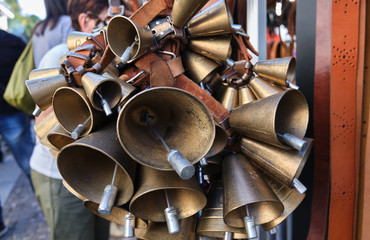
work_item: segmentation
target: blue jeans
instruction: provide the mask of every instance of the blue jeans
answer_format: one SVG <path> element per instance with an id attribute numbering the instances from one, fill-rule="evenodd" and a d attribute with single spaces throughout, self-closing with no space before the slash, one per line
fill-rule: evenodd
<path id="1" fill-rule="evenodd" d="M 21 169 L 27 176 L 30 180 L 30 158 L 33 151 L 34 146 L 34 142 L 31 135 L 30 124 L 30 117 L 22 112 L 6 115 L 0 115 L 0 133 L 3 139 L 6 143 L 11 151 L 17 163 Z"/>

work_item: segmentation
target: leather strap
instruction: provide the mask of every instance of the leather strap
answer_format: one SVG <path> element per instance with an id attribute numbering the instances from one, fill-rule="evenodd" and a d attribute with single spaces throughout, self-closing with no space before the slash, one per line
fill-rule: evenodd
<path id="1" fill-rule="evenodd" d="M 151 67 L 150 86 L 152 87 L 156 87 L 165 86 L 174 87 L 174 84 L 175 80 L 169 67 L 165 60 L 160 59 L 151 63 Z"/>
<path id="2" fill-rule="evenodd" d="M 163 11 L 165 10 L 173 4 L 173 1 L 159 0 L 151 0 L 142 5 L 136 12 L 131 15 L 130 19 L 144 26 L 146 25 Z"/>
<path id="3" fill-rule="evenodd" d="M 173 77 L 176 77 L 184 73 L 185 71 L 184 67 L 183 66 L 181 57 L 177 57 L 167 61 L 168 66 L 171 71 Z"/>

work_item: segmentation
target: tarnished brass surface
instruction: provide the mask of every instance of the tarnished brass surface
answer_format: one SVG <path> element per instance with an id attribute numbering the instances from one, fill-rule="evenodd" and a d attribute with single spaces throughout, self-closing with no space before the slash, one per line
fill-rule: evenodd
<path id="1" fill-rule="evenodd" d="M 232 51 L 231 44 L 231 39 L 232 35 L 225 35 L 227 36 L 221 35 L 223 36 L 217 36 L 202 38 L 192 39 L 189 41 L 188 48 L 200 54 L 218 62 L 225 62 L 227 58 L 231 56 Z"/>
<path id="2" fill-rule="evenodd" d="M 195 240 L 195 236 L 196 216 L 185 218 L 180 220 L 180 226 L 181 230 L 179 233 L 171 234 L 168 233 L 167 227 L 166 223 L 162 222 L 149 222 L 147 229 L 135 229 L 135 232 L 138 239 L 149 240 Z"/>
<path id="3" fill-rule="evenodd" d="M 116 16 L 109 21 L 107 28 L 107 40 L 110 47 L 112 51 L 116 56 L 121 57 L 125 51 L 127 47 L 131 46 L 135 42 L 135 38 L 137 35 L 138 42 L 134 45 L 131 57 L 128 63 L 132 62 L 134 60 L 142 55 L 155 43 L 153 35 L 150 29 L 146 28 L 139 24 L 126 17 L 122 16 Z"/>
<path id="4" fill-rule="evenodd" d="M 122 207 L 112 206 L 112 210 L 110 215 L 103 215 L 98 212 L 98 210 L 99 204 L 90 200 L 84 200 L 83 202 L 84 206 L 90 211 L 96 215 L 109 221 L 112 222 L 122 225 L 122 226 L 125 225 L 125 216 L 130 213 L 129 212 L 129 211 Z M 142 229 L 146 228 L 148 224 L 146 222 L 139 218 L 135 217 L 135 228 Z"/>
<path id="5" fill-rule="evenodd" d="M 59 123 L 47 134 L 47 138 L 48 140 L 53 146 L 59 150 L 63 148 L 65 146 L 75 141 L 61 126 Z"/>
<path id="6" fill-rule="evenodd" d="M 52 98 L 55 91 L 59 88 L 65 86 L 69 85 L 68 84 L 64 76 L 65 75 L 59 74 L 59 75 L 48 77 L 28 80 L 24 81 L 30 94 L 35 103 L 39 106 L 42 111 L 46 110 L 52 103 Z"/>
<path id="7" fill-rule="evenodd" d="M 57 125 L 58 125 L 58 121 L 54 112 L 52 111 L 39 121 L 35 123 L 34 128 L 36 134 L 39 139 L 41 139 L 47 136 L 48 133 Z"/>
<path id="8" fill-rule="evenodd" d="M 238 90 L 231 86 L 228 86 L 224 94 L 219 101 L 224 107 L 226 109 L 230 112 L 231 111 L 237 107 L 238 103 Z"/>
<path id="9" fill-rule="evenodd" d="M 29 80 L 43 78 L 55 76 L 59 75 L 64 73 L 64 72 L 61 67 L 54 67 L 56 68 L 51 68 L 37 69 L 33 69 L 29 74 Z"/>
<path id="10" fill-rule="evenodd" d="M 63 179 L 62 182 L 64 186 L 65 187 L 66 187 L 69 192 L 70 192 L 75 196 L 81 200 L 84 201 L 87 199 L 79 193 L 74 189 Z"/>
<path id="11" fill-rule="evenodd" d="M 246 206 L 248 206 L 250 216 L 254 216 L 255 224 L 258 225 L 263 224 L 271 221 L 281 215 L 284 209 L 282 204 L 269 186 L 265 183 L 259 170 L 252 165 L 242 154 L 231 154 L 224 158 L 223 165 L 224 195 L 223 194 L 224 206 L 224 220 L 227 225 L 238 228 L 244 227 L 244 223 L 243 219 L 246 215 Z"/>
<path id="12" fill-rule="evenodd" d="M 287 86 L 286 80 L 293 82 L 294 80 L 295 71 L 296 67 L 296 61 L 294 57 L 287 57 L 283 58 L 279 58 L 259 61 L 254 65 L 254 69 L 253 69 L 259 76 L 268 80 L 270 80 L 282 86 Z"/>
<path id="13" fill-rule="evenodd" d="M 53 108 L 56 116 L 59 122 L 63 129 L 70 133 L 80 124 L 84 123 L 90 116 L 91 118 L 87 123 L 85 130 L 82 132 L 81 137 L 86 135 L 90 133 L 104 118 L 104 113 L 96 110 L 92 107 L 88 99 L 84 90 L 80 88 L 61 87 L 57 90 L 54 95 L 53 100 Z"/>
<path id="14" fill-rule="evenodd" d="M 293 149 L 291 150 L 287 150 L 283 149 L 267 144 L 254 140 L 243 137 L 241 141 L 241 147 L 243 154 L 253 161 L 265 171 L 272 176 L 288 186 L 292 187 L 294 178 L 298 178 L 302 171 L 308 157 L 311 151 L 313 144 L 312 139 L 306 138 L 305 139 L 308 143 L 306 148 L 299 152 Z"/>
<path id="15" fill-rule="evenodd" d="M 117 140 L 117 137 L 114 124 L 110 124 L 102 129 L 76 141 L 62 148 L 58 156 L 57 162 L 59 171 L 66 182 L 79 193 L 89 199 L 95 202 L 100 202 L 102 194 L 106 185 L 111 183 L 116 162 L 118 166 L 116 177 L 114 184 L 118 189 L 115 205 L 121 205 L 129 201 L 134 191 L 134 182 L 136 167 L 136 163 L 125 153 Z"/>
<path id="16" fill-rule="evenodd" d="M 219 125 L 219 124 L 215 122 L 215 137 L 211 148 L 205 156 L 206 158 L 211 157 L 219 153 L 224 149 L 227 144 L 228 138 L 226 133 L 223 127 Z"/>
<path id="17" fill-rule="evenodd" d="M 278 197 L 284 206 L 284 210 L 282 214 L 277 218 L 268 223 L 262 224 L 263 230 L 268 231 L 277 226 L 289 216 L 299 205 L 303 200 L 305 196 L 305 192 L 304 194 L 300 194 L 295 190 L 276 181 L 270 177 L 265 175 L 265 179 L 268 184 Z"/>
<path id="18" fill-rule="evenodd" d="M 244 239 L 248 237 L 246 237 L 244 228 L 234 228 L 229 226 L 224 223 L 223 216 L 223 184 L 221 180 L 213 182 L 209 193 L 207 199 L 207 206 L 203 209 L 201 218 L 198 224 L 197 230 L 197 234 L 205 236 L 219 238 L 223 238 L 225 232 L 231 232 L 235 235 L 233 238 L 238 239 Z"/>
<path id="19" fill-rule="evenodd" d="M 181 28 L 185 26 L 189 21 L 190 19 L 196 15 L 199 11 L 208 1 L 209 0 L 175 0 L 173 6 L 171 16 L 172 22 L 174 26 Z"/>
<path id="20" fill-rule="evenodd" d="M 129 209 L 134 215 L 143 219 L 158 222 L 165 222 L 164 210 L 168 207 L 166 201 L 164 190 L 167 190 L 168 197 L 170 205 L 176 209 L 179 219 L 190 217 L 202 209 L 207 203 L 206 197 L 199 185 L 194 178 L 187 180 L 182 180 L 174 171 L 160 171 L 140 165 L 136 182 L 137 189 L 135 194 L 132 198 Z"/>
<path id="21" fill-rule="evenodd" d="M 226 5 L 225 1 L 218 1 L 197 15 L 192 18 L 189 22 L 187 26 L 187 32 L 192 38 L 196 37 L 211 36 L 215 35 L 228 34 L 233 32 L 231 24 L 233 24 L 232 17 Z"/>
<path id="22" fill-rule="evenodd" d="M 167 152 L 162 143 L 156 137 L 144 122 L 143 119 L 146 113 L 155 118 L 150 122 L 152 127 L 164 140 L 170 149 L 177 149 L 188 159 L 191 164 L 195 164 L 211 149 L 215 136 L 215 126 L 211 115 L 208 109 L 199 99 L 185 91 L 179 89 L 168 87 L 159 87 L 143 91 L 137 94 L 126 103 L 118 116 L 117 129 L 119 140 L 122 146 L 131 157 L 138 162 L 152 168 L 163 170 L 173 170 L 170 164 L 167 160 Z"/>
<path id="23" fill-rule="evenodd" d="M 251 138 L 268 143 L 286 149 L 291 149 L 282 143 L 284 142 L 279 140 L 276 133 L 282 134 L 287 133 L 291 134 L 299 138 L 303 138 L 306 132 L 309 116 L 308 105 L 304 96 L 299 90 L 289 89 L 265 98 L 260 99 L 244 105 L 233 110 L 230 114 L 229 122 L 231 127 L 236 131 L 245 136 Z"/>
<path id="24" fill-rule="evenodd" d="M 116 80 L 112 78 L 108 78 L 101 75 L 90 72 L 88 72 L 83 75 L 82 80 L 82 84 L 85 91 L 88 97 L 90 102 L 94 108 L 100 111 L 104 111 L 101 104 L 101 99 L 96 92 L 98 90 L 102 96 L 108 103 L 111 109 L 115 107 L 120 101 L 122 92 L 120 84 Z"/>
<path id="25" fill-rule="evenodd" d="M 121 86 L 122 93 L 121 94 L 121 99 L 118 105 L 122 105 L 131 97 L 137 92 L 137 89 L 133 86 L 131 84 L 127 83 L 121 79 L 113 76 L 107 72 L 104 72 L 102 75 L 105 77 L 113 79 L 117 81 Z"/>
<path id="26" fill-rule="evenodd" d="M 93 35 L 92 33 L 88 33 L 77 31 L 72 31 L 68 36 L 67 43 L 69 51 L 71 51 L 82 45 L 87 39 L 88 37 Z"/>
<path id="27" fill-rule="evenodd" d="M 238 89 L 239 91 L 239 106 L 241 106 L 248 103 L 252 102 L 252 101 L 256 100 L 256 97 L 248 85 L 244 85 Z"/>
<path id="28" fill-rule="evenodd" d="M 258 99 L 267 97 L 275 94 L 281 92 L 285 91 L 284 90 L 277 86 L 272 84 L 261 78 L 257 77 L 250 79 L 249 85 L 255 96 L 257 96 Z"/>
<path id="29" fill-rule="evenodd" d="M 182 59 L 185 69 L 189 74 L 191 78 L 194 82 L 198 84 L 202 81 L 205 83 L 212 79 L 216 73 L 216 72 L 220 66 L 219 64 L 208 58 L 202 55 L 192 51 L 186 50 L 185 50 L 182 55 Z"/>

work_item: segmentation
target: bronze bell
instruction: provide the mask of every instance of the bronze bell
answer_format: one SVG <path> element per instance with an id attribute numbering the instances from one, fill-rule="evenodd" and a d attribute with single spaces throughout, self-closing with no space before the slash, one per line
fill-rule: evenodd
<path id="1" fill-rule="evenodd" d="M 208 58 L 202 55 L 189 50 L 185 50 L 182 55 L 182 58 L 185 69 L 188 73 L 193 81 L 198 84 L 201 82 L 206 83 L 212 79 L 215 75 L 220 66 L 219 64 Z"/>
<path id="2" fill-rule="evenodd" d="M 222 97 L 219 100 L 220 102 L 224 107 L 226 109 L 230 112 L 238 106 L 238 93 L 237 89 L 232 86 L 228 86 Z"/>
<path id="3" fill-rule="evenodd" d="M 115 206 L 123 205 L 130 200 L 134 190 L 134 180 L 136 168 L 136 163 L 129 158 L 118 142 L 114 124 L 109 124 L 99 131 L 92 133 L 62 148 L 58 156 L 57 162 L 59 171 L 66 182 L 74 189 L 86 198 L 95 202 L 100 202 L 103 191 L 108 183 L 112 183 L 117 189 L 117 196 L 114 202 Z M 117 172 L 116 173 L 112 181 L 113 172 Z"/>
<path id="4" fill-rule="evenodd" d="M 138 239 L 149 240 L 195 240 L 195 232 L 196 220 L 197 220 L 196 216 L 192 216 L 192 217 L 185 218 L 180 220 L 181 231 L 178 233 L 173 234 L 169 234 L 166 228 L 166 224 L 162 222 L 156 222 L 150 221 L 147 228 L 143 229 L 136 229 L 135 231 L 138 238 Z"/>
<path id="5" fill-rule="evenodd" d="M 247 137 L 271 144 L 278 147 L 286 149 L 290 149 L 281 138 L 280 135 L 289 134 L 301 139 L 304 137 L 307 127 L 309 114 L 308 107 L 305 97 L 299 90 L 289 89 L 283 92 L 264 98 L 255 101 L 244 105 L 233 110 L 230 114 L 229 123 L 234 130 Z"/>
<path id="6" fill-rule="evenodd" d="M 36 79 L 51 77 L 56 76 L 62 74 L 64 74 L 64 70 L 60 67 L 56 67 L 52 68 L 36 69 L 34 69 L 29 73 L 29 80 Z"/>
<path id="7" fill-rule="evenodd" d="M 75 141 L 76 140 L 72 138 L 70 134 L 69 134 L 63 129 L 59 123 L 47 134 L 47 138 L 50 143 L 57 149 L 59 150 L 63 148 L 65 146 Z"/>
<path id="8" fill-rule="evenodd" d="M 265 171 L 270 175 L 286 185 L 291 187 L 295 187 L 294 183 L 297 182 L 298 178 L 302 171 L 308 157 L 311 151 L 313 144 L 312 139 L 307 138 L 305 139 L 308 143 L 306 147 L 301 151 L 291 150 L 287 150 L 276 147 L 257 141 L 243 137 L 241 141 L 241 149 L 244 155 L 245 155 L 252 160 Z M 296 190 L 301 193 L 298 185 Z"/>
<path id="9" fill-rule="evenodd" d="M 113 60 L 104 68 L 104 72 L 102 75 L 104 76 L 104 73 L 107 73 L 109 74 L 109 78 L 113 78 L 114 77 L 118 78 L 120 75 L 119 70 L 114 66 L 120 62 L 118 57 L 117 57 Z M 94 56 L 91 59 L 89 64 L 90 66 L 94 66 L 95 64 L 100 64 L 102 57 L 101 53 L 97 52 L 96 52 Z M 98 66 L 100 65 L 96 65 Z M 108 77 L 107 75 L 106 77 Z"/>
<path id="10" fill-rule="evenodd" d="M 191 50 L 209 58 L 217 62 L 220 62 L 225 63 L 227 59 L 231 56 L 232 50 L 231 45 L 231 41 L 232 35 L 225 35 L 227 36 L 221 35 L 223 36 L 215 36 L 203 38 L 190 39 L 189 44 L 186 46 Z"/>
<path id="11" fill-rule="evenodd" d="M 96 110 L 105 112 L 108 117 L 111 113 L 111 109 L 117 106 L 121 99 L 121 93 L 122 95 L 121 86 L 114 78 L 108 78 L 98 74 L 90 72 L 88 72 L 82 76 L 82 84 L 91 104 Z"/>
<path id="12" fill-rule="evenodd" d="M 225 234 L 233 235 L 233 238 L 238 239 L 246 239 L 245 230 L 242 228 L 234 228 L 229 226 L 224 223 L 223 216 L 223 185 L 222 181 L 216 181 L 212 183 L 210 191 L 207 198 L 207 206 L 203 209 L 200 221 L 199 221 L 197 229 L 197 234 L 204 236 L 218 238 L 224 238 Z"/>
<path id="13" fill-rule="evenodd" d="M 112 211 L 110 215 L 104 215 L 100 214 L 98 210 L 99 204 L 90 200 L 85 199 L 83 203 L 86 208 L 93 213 L 111 222 L 113 222 L 121 225 L 125 225 L 125 216 L 130 213 L 130 212 L 123 207 L 113 206 Z M 146 228 L 148 224 L 146 222 L 139 218 L 135 217 L 134 219 L 135 223 L 134 224 L 135 228 L 142 229 Z"/>
<path id="14" fill-rule="evenodd" d="M 88 37 L 93 36 L 93 34 L 89 33 L 82 32 L 78 31 L 72 31 L 68 36 L 67 43 L 69 51 L 71 51 L 79 47 L 86 41 Z"/>
<path id="15" fill-rule="evenodd" d="M 34 128 L 36 134 L 39 139 L 46 138 L 47 134 L 57 125 L 58 125 L 58 121 L 53 111 L 52 111 L 49 113 L 43 118 L 35 123 Z"/>
<path id="16" fill-rule="evenodd" d="M 276 181 L 272 178 L 270 176 L 266 176 L 266 173 L 264 177 L 265 180 L 278 197 L 284 206 L 284 210 L 282 214 L 277 218 L 267 223 L 263 224 L 262 225 L 262 226 L 265 231 L 269 231 L 277 226 L 289 216 L 299 205 L 303 200 L 305 196 L 305 194 L 299 194 L 296 190 L 292 189 L 289 187 Z"/>
<path id="17" fill-rule="evenodd" d="M 260 78 L 256 77 L 254 78 L 252 78 L 249 83 L 250 88 L 253 92 L 255 96 L 259 99 L 267 97 L 275 94 L 281 92 L 285 91 L 284 90 L 277 86 L 270 83 Z"/>
<path id="18" fill-rule="evenodd" d="M 230 154 L 223 159 L 223 170 L 224 192 L 223 198 L 224 204 L 224 220 L 226 224 L 232 227 L 239 228 L 245 227 L 247 236 L 249 238 L 257 237 L 255 226 L 269 222 L 281 215 L 283 211 L 283 206 L 277 197 L 267 184 L 266 184 L 261 176 L 261 173 L 241 154 Z"/>
<path id="19" fill-rule="evenodd" d="M 217 123 L 215 121 L 215 137 L 211 148 L 205 156 L 205 158 L 208 158 L 214 156 L 222 151 L 226 146 L 228 141 L 228 137 L 223 127 Z"/>
<path id="20" fill-rule="evenodd" d="M 176 149 L 181 152 L 186 159 L 193 165 L 206 155 L 211 148 L 215 135 L 215 126 L 211 115 L 207 107 L 197 98 L 185 91 L 179 89 L 168 87 L 158 87 L 140 92 L 130 99 L 123 107 L 118 117 L 117 125 L 117 129 L 119 140 L 122 146 L 131 157 L 138 162 L 146 166 L 160 170 L 172 171 L 176 169 L 169 159 L 169 152 L 167 148 Z M 163 138 L 160 142 L 158 136 Z M 152 128 L 157 134 L 153 134 Z M 164 141 L 168 147 L 164 146 Z"/>
<path id="21" fill-rule="evenodd" d="M 243 106 L 243 105 L 254 101 L 255 99 L 256 101 L 256 97 L 248 85 L 244 85 L 244 86 L 239 87 L 239 99 L 238 97 L 239 101 L 238 106 Z"/>
<path id="22" fill-rule="evenodd" d="M 185 26 L 190 19 L 196 15 L 199 11 L 208 1 L 209 0 L 175 0 L 173 4 L 171 16 L 172 22 L 174 26 L 181 28 Z"/>
<path id="23" fill-rule="evenodd" d="M 104 114 L 101 112 L 94 109 L 91 105 L 84 90 L 80 88 L 62 87 L 57 90 L 54 94 L 53 101 L 53 108 L 56 116 L 62 128 L 70 134 L 75 133 L 76 129 L 80 129 L 75 139 L 79 137 L 85 136 L 88 134 L 100 124 L 104 118 Z"/>
<path id="24" fill-rule="evenodd" d="M 283 58 L 279 58 L 259 61 L 255 64 L 253 69 L 256 74 L 263 78 L 274 82 L 282 86 L 290 87 L 289 84 L 293 83 L 295 74 L 296 66 L 296 61 L 294 57 L 287 57 Z"/>
<path id="25" fill-rule="evenodd" d="M 119 78 L 113 76 L 107 72 L 104 72 L 102 75 L 105 77 L 109 78 L 114 79 L 121 85 L 122 92 L 121 93 L 121 99 L 118 105 L 122 107 L 124 103 L 135 94 L 136 94 L 137 90 L 135 87 Z"/>
<path id="26" fill-rule="evenodd" d="M 187 25 L 187 31 L 191 38 L 217 35 L 228 34 L 233 32 L 232 25 L 233 24 L 232 17 L 226 5 L 225 1 L 218 1 L 197 15 L 192 18 Z"/>
<path id="27" fill-rule="evenodd" d="M 206 197 L 199 185 L 194 178 L 187 180 L 182 180 L 175 172 L 169 171 L 160 171 L 140 165 L 136 182 L 137 189 L 130 203 L 130 211 L 136 216 L 142 219 L 157 222 L 166 222 L 164 211 L 169 205 L 173 207 L 177 211 L 178 219 L 187 218 L 195 214 L 202 209 L 206 204 Z M 167 200 L 166 197 L 165 192 L 167 192 Z"/>
<path id="28" fill-rule="evenodd" d="M 87 198 L 83 196 L 78 192 L 74 189 L 73 189 L 63 178 L 62 183 L 67 190 L 82 201 L 85 201 L 86 199 Z"/>
<path id="29" fill-rule="evenodd" d="M 132 20 L 124 16 L 114 16 L 109 22 L 107 28 L 107 40 L 110 47 L 112 51 L 116 56 L 120 57 L 122 63 L 126 64 L 131 62 L 138 58 L 147 52 L 147 51 L 155 42 L 152 32 L 149 28 L 146 28 Z"/>

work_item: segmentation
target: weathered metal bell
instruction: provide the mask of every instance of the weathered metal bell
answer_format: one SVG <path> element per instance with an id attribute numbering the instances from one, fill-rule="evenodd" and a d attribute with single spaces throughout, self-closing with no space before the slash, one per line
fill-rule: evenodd
<path id="1" fill-rule="evenodd" d="M 57 149 L 59 150 L 63 148 L 65 146 L 77 140 L 75 139 L 73 139 L 70 134 L 69 134 L 63 129 L 59 123 L 57 125 L 56 124 L 52 130 L 47 134 L 47 138 L 50 143 Z"/>
<path id="2" fill-rule="evenodd" d="M 190 163 L 194 164 L 204 157 L 211 148 L 215 137 L 215 125 L 211 115 L 207 107 L 197 98 L 185 91 L 176 88 L 166 87 L 159 87 L 143 91 L 132 97 L 123 107 L 118 117 L 117 125 L 117 129 L 119 140 L 122 146 L 131 157 L 138 162 L 146 166 L 160 170 L 174 171 L 174 169 L 167 159 L 168 152 L 161 142 L 153 133 L 145 122 L 146 115 L 150 117 L 150 125 L 164 140 L 167 144 L 169 148 L 179 150 Z"/>
<path id="3" fill-rule="evenodd" d="M 153 34 L 150 29 L 146 28 L 132 20 L 126 17 L 122 16 L 116 16 L 109 21 L 107 28 L 107 40 L 110 47 L 113 53 L 117 56 L 121 58 L 121 63 L 129 63 L 133 61 L 143 55 L 155 42 Z"/>
<path id="4" fill-rule="evenodd" d="M 238 106 L 243 106 L 243 105 L 254 101 L 255 99 L 256 101 L 256 97 L 248 85 L 243 85 L 245 86 L 241 86 L 238 90 L 239 90 L 239 102 Z"/>
<path id="5" fill-rule="evenodd" d="M 100 202 L 103 191 L 106 185 L 111 183 L 113 174 L 116 164 L 118 165 L 115 178 L 112 184 L 118 189 L 117 195 L 114 204 L 116 206 L 122 205 L 130 200 L 135 188 L 133 184 L 136 168 L 136 164 L 124 151 L 118 142 L 114 124 L 109 124 L 102 129 L 78 140 L 62 148 L 58 156 L 57 162 L 59 171 L 66 182 L 74 189 L 86 198 L 95 202 Z"/>
<path id="6" fill-rule="evenodd" d="M 224 238 L 226 233 L 233 235 L 233 239 L 246 239 L 245 230 L 242 228 L 234 228 L 226 225 L 223 219 L 223 181 L 216 181 L 212 183 L 210 191 L 207 198 L 207 203 L 206 207 L 202 211 L 201 219 L 198 224 L 197 230 L 197 234 L 204 236 L 218 238 Z"/>
<path id="7" fill-rule="evenodd" d="M 99 111 L 104 111 L 108 116 L 109 111 L 116 106 L 117 106 L 121 99 L 122 90 L 121 89 L 121 85 L 113 78 L 104 77 L 104 76 L 90 72 L 88 72 L 82 76 L 82 84 L 85 91 L 92 105 L 95 109 Z"/>
<path id="8" fill-rule="evenodd" d="M 125 225 L 125 216 L 130 213 L 128 210 L 123 207 L 113 206 L 112 211 L 110 215 L 104 215 L 100 214 L 98 210 L 99 204 L 93 201 L 87 199 L 83 201 L 84 206 L 90 211 L 96 215 L 105 219 L 111 222 L 113 222 L 121 225 Z M 134 224 L 133 224 L 135 228 L 142 229 L 146 228 L 148 224 L 143 220 L 139 218 L 135 217 L 134 220 Z"/>
<path id="9" fill-rule="evenodd" d="M 225 1 L 218 1 L 197 15 L 192 18 L 187 25 L 187 31 L 189 35 L 193 38 L 198 37 L 228 34 L 233 32 L 232 25 L 233 24 L 232 17 L 226 5 Z"/>
<path id="10" fill-rule="evenodd" d="M 276 181 L 272 178 L 270 176 L 266 176 L 266 174 L 265 173 L 264 178 L 265 180 L 274 192 L 278 197 L 284 206 L 284 210 L 282 214 L 277 218 L 267 223 L 263 224 L 262 225 L 262 226 L 265 231 L 269 231 L 277 226 L 289 216 L 299 205 L 303 200 L 305 196 L 305 194 L 300 194 L 295 190 Z"/>
<path id="11" fill-rule="evenodd" d="M 63 129 L 70 134 L 74 132 L 79 125 L 83 125 L 82 129 L 79 133 L 77 137 L 85 136 L 98 126 L 99 122 L 100 124 L 104 118 L 104 113 L 96 110 L 93 108 L 84 90 L 80 88 L 62 87 L 57 90 L 54 94 L 53 101 L 53 109 L 58 120 Z"/>
<path id="12" fill-rule="evenodd" d="M 171 234 L 168 233 L 166 223 L 160 222 L 154 222 L 150 221 L 147 228 L 143 229 L 136 229 L 135 232 L 138 239 L 149 240 L 195 240 L 195 231 L 196 221 L 197 219 L 195 215 L 191 217 L 185 218 L 180 220 L 180 224 L 181 230 L 179 233 Z"/>
<path id="13" fill-rule="evenodd" d="M 217 123 L 215 121 L 215 137 L 211 148 L 205 156 L 205 158 L 208 158 L 216 155 L 222 151 L 225 147 L 226 146 L 228 141 L 228 137 L 223 127 Z"/>
<path id="14" fill-rule="evenodd" d="M 279 58 L 259 61 L 255 64 L 253 69 L 255 73 L 261 77 L 274 82 L 279 85 L 289 87 L 289 83 L 287 81 L 291 83 L 294 81 L 295 70 L 296 66 L 296 62 L 294 57 L 287 57 L 283 58 Z"/>
<path id="15" fill-rule="evenodd" d="M 83 196 L 78 192 L 74 189 L 73 189 L 63 178 L 62 183 L 67 190 L 82 201 L 85 201 L 86 199 L 87 198 Z"/>
<path id="16" fill-rule="evenodd" d="M 237 89 L 231 86 L 228 86 L 224 94 L 219 100 L 219 101 L 224 107 L 226 109 L 230 112 L 238 106 L 238 93 Z"/>
<path id="17" fill-rule="evenodd" d="M 131 84 L 127 83 L 121 79 L 113 76 L 107 72 L 105 72 L 101 75 L 108 78 L 115 79 L 121 86 L 122 91 L 121 95 L 121 99 L 118 105 L 121 106 L 131 97 L 137 92 L 137 89 L 133 86 Z"/>
<path id="18" fill-rule="evenodd" d="M 190 19 L 196 15 L 199 11 L 208 1 L 209 0 L 175 0 L 173 6 L 171 16 L 172 22 L 174 26 L 181 28 L 185 26 L 189 21 Z"/>
<path id="19" fill-rule="evenodd" d="M 43 118 L 35 123 L 34 128 L 36 134 L 39 139 L 41 139 L 47 136 L 48 133 L 57 125 L 58 125 L 58 121 L 54 112 L 52 111 L 49 113 Z"/>
<path id="20" fill-rule="evenodd" d="M 195 214 L 202 209 L 206 204 L 206 197 L 199 185 L 194 178 L 187 180 L 182 180 L 175 172 L 167 171 L 160 171 L 140 165 L 136 182 L 137 189 L 131 200 L 129 210 L 136 216 L 142 219 L 157 222 L 166 222 L 164 211 L 170 205 L 177 210 L 178 219 L 187 218 Z M 167 192 L 168 200 L 168 205 L 167 202 L 165 191 Z"/>
<path id="21" fill-rule="evenodd" d="M 54 67 L 56 68 L 51 68 L 37 69 L 33 69 L 29 74 L 29 80 L 43 78 L 56 76 L 62 74 L 64 74 L 64 70 L 60 67 Z"/>
<path id="22" fill-rule="evenodd" d="M 82 45 L 87 39 L 89 37 L 93 35 L 92 33 L 88 33 L 77 31 L 73 31 L 68 35 L 67 42 L 68 47 L 69 51 L 71 51 Z"/>
<path id="23" fill-rule="evenodd" d="M 185 50 L 182 55 L 182 58 L 185 69 L 189 74 L 191 78 L 194 82 L 198 84 L 201 82 L 206 83 L 213 78 L 217 71 L 220 66 L 219 64 L 208 58 L 200 54 L 193 52 L 194 51 Z"/>
<path id="24" fill-rule="evenodd" d="M 313 144 L 313 140 L 308 138 L 304 138 L 308 144 L 302 151 L 291 150 L 287 150 L 272 146 L 268 144 L 243 137 L 240 144 L 243 154 L 253 161 L 265 171 L 272 176 L 281 182 L 290 187 L 294 187 L 294 179 L 298 179 L 302 171 L 308 157 L 311 151 Z"/>
<path id="25" fill-rule="evenodd" d="M 259 99 L 267 97 L 275 94 L 281 92 L 285 91 L 284 90 L 277 86 L 272 84 L 261 78 L 257 77 L 253 78 L 252 78 L 249 83 L 250 88 L 253 92 L 255 96 Z"/>
<path id="26" fill-rule="evenodd" d="M 233 110 L 230 114 L 229 122 L 231 127 L 236 131 L 245 136 L 251 138 L 274 145 L 281 148 L 290 149 L 277 135 L 288 133 L 301 139 L 304 137 L 307 127 L 309 115 L 308 106 L 305 97 L 299 90 L 289 89 L 283 92 L 264 98 L 255 101 L 244 105 Z"/>
<path id="27" fill-rule="evenodd" d="M 58 75 L 41 78 L 26 80 L 25 83 L 30 94 L 32 98 L 38 107 L 43 111 L 50 107 L 52 103 L 52 100 L 54 92 L 59 88 L 65 86 L 69 85 L 68 84 L 64 76 L 65 75 L 60 74 Z"/>
<path id="28" fill-rule="evenodd" d="M 225 157 L 223 161 L 223 170 L 224 192 L 223 198 L 224 204 L 224 220 L 227 225 L 238 228 L 247 227 L 244 222 L 248 216 L 248 221 L 252 216 L 256 225 L 267 223 L 280 216 L 283 211 L 283 206 L 277 197 L 267 184 L 265 183 L 259 170 L 252 165 L 242 154 L 232 154 Z"/>
<path id="29" fill-rule="evenodd" d="M 188 44 L 187 47 L 193 51 L 198 53 L 211 59 L 217 62 L 220 62 L 225 63 L 227 59 L 231 56 L 232 50 L 231 45 L 231 41 L 232 35 L 225 35 L 227 36 L 221 35 L 223 36 L 214 36 L 205 38 L 201 38 L 191 39 Z"/>

